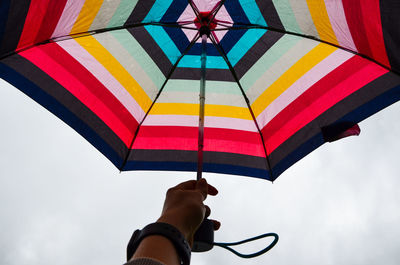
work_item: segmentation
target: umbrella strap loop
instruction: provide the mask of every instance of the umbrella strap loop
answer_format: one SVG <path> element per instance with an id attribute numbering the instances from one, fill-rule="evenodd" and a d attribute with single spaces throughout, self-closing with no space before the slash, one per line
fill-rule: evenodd
<path id="1" fill-rule="evenodd" d="M 223 243 L 213 242 L 214 246 L 218 246 L 226 249 L 230 251 L 234 254 L 242 258 L 253 258 L 261 255 L 267 252 L 273 248 L 277 243 L 279 239 L 279 236 L 275 233 L 267 233 L 261 235 L 244 240 L 236 242 L 230 243 Z M 244 254 L 240 253 L 229 246 L 234 246 L 239 245 L 253 241 L 261 239 L 267 237 L 274 237 L 274 240 L 265 248 L 257 252 L 250 254 Z"/>

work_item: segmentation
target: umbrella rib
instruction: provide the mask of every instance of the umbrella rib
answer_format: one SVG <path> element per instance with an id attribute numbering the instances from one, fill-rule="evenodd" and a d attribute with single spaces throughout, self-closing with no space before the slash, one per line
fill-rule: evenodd
<path id="1" fill-rule="evenodd" d="M 271 164 L 268 155 L 265 141 L 253 111 L 251 107 L 250 102 L 244 91 L 244 90 L 234 69 L 228 58 L 220 45 L 219 45 L 211 34 L 210 38 L 212 42 L 229 67 L 229 69 L 233 76 L 241 91 L 242 95 L 244 98 L 253 120 L 260 136 L 265 154 L 267 165 L 269 169 L 270 175 L 272 182 L 274 179 Z"/>
<path id="2" fill-rule="evenodd" d="M 232 26 L 228 26 L 221 24 L 220 25 L 225 27 L 223 28 L 215 29 L 211 29 L 211 31 L 237 30 L 259 29 L 263 29 L 281 33 L 305 38 L 320 42 L 325 44 L 333 46 L 340 49 L 359 56 L 372 62 L 382 67 L 391 72 L 395 73 L 395 74 L 400 76 L 400 72 L 396 70 L 394 70 L 387 66 L 377 61 L 376 60 L 365 55 L 352 50 L 333 43 L 323 40 L 317 38 L 311 35 L 307 35 L 289 31 L 284 30 L 272 27 L 259 25 L 255 24 L 236 24 Z M 235 26 L 238 25 L 240 26 Z"/>
<path id="3" fill-rule="evenodd" d="M 133 138 L 129 147 L 128 152 L 121 166 L 120 171 L 122 171 L 126 164 L 128 160 L 130 153 L 131 153 L 134 142 L 136 139 L 139 132 L 140 128 L 150 112 L 159 97 L 178 65 L 181 60 L 189 51 L 201 36 L 198 32 L 186 49 L 185 49 L 181 55 L 177 60 L 171 69 L 166 78 L 166 79 L 157 94 L 153 101 L 142 120 L 136 129 Z"/>
<path id="4" fill-rule="evenodd" d="M 212 11 L 212 17 L 209 21 L 207 27 L 210 27 L 210 25 L 215 18 L 217 14 L 224 4 L 226 0 L 222 0 L 217 4 L 219 5 L 215 7 Z"/>
<path id="5" fill-rule="evenodd" d="M 195 22 L 185 22 L 182 24 L 175 22 L 170 23 L 160 22 L 149 22 L 147 23 L 143 23 L 129 24 L 121 26 L 116 27 L 106 28 L 96 30 L 65 35 L 53 38 L 40 42 L 24 47 L 20 49 L 5 53 L 4 55 L 0 57 L 0 60 L 4 59 L 8 57 L 29 49 L 38 46 L 70 39 L 75 39 L 94 35 L 111 31 L 139 27 L 150 26 L 150 25 L 166 27 L 183 28 L 193 30 L 199 30 L 195 27 L 188 27 L 184 25 L 192 24 Z"/>

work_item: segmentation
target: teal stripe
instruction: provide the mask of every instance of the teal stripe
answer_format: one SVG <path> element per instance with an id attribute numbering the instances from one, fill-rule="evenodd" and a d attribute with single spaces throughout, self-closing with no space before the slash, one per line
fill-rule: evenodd
<path id="1" fill-rule="evenodd" d="M 178 67 L 189 68 L 201 68 L 201 57 L 196 55 L 185 55 L 180 62 L 179 61 Z M 207 56 L 207 68 L 210 69 L 229 69 L 228 66 L 224 60 L 221 56 Z"/>
<path id="2" fill-rule="evenodd" d="M 288 31 L 299 33 L 303 33 L 298 24 L 297 21 L 290 4 L 288 0 L 272 0 L 276 10 L 285 29 Z"/>
<path id="3" fill-rule="evenodd" d="M 136 5 L 138 1 L 139 0 L 121 0 L 121 2 L 111 19 L 107 26 L 108 28 L 113 27 L 121 26 L 122 25 L 126 22 Z"/>
<path id="4" fill-rule="evenodd" d="M 299 42 L 301 38 L 291 35 L 286 34 L 267 51 L 250 69 L 241 79 L 240 81 L 244 89 L 245 90 L 249 89 L 259 78 L 261 76 L 277 61 L 291 48 Z"/>
<path id="5" fill-rule="evenodd" d="M 170 6 L 172 4 L 173 0 L 165 0 L 161 1 L 160 0 L 156 1 L 147 15 L 144 19 L 143 21 L 144 23 L 149 22 L 159 22 L 166 12 Z"/>
<path id="6" fill-rule="evenodd" d="M 249 50 L 265 33 L 267 31 L 264 29 L 251 29 L 246 31 L 246 32 L 242 37 L 229 52 L 227 56 L 232 65 L 235 66 L 236 64 Z"/>
<path id="7" fill-rule="evenodd" d="M 267 26 L 267 24 L 255 0 L 239 0 L 239 2 L 247 16 L 252 25 L 253 24 Z"/>
<path id="8" fill-rule="evenodd" d="M 145 28 L 165 54 L 168 58 L 170 60 L 171 64 L 175 64 L 175 63 L 181 55 L 181 53 L 169 36 L 162 27 L 149 25 L 150 26 L 145 26 Z"/>
<path id="9" fill-rule="evenodd" d="M 117 31 L 111 31 L 111 33 L 118 41 L 130 54 L 141 67 L 143 70 L 154 83 L 159 89 L 165 80 L 165 76 L 163 74 L 157 66 L 152 59 L 131 34 L 126 30 L 119 30 Z"/>

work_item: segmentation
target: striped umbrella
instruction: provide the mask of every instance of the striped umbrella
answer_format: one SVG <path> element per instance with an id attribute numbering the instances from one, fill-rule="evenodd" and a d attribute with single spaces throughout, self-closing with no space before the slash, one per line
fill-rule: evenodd
<path id="1" fill-rule="evenodd" d="M 357 123 L 398 100 L 400 96 L 400 6 L 397 0 L 146 0 L 17 0 L 1 0 L 0 5 L 0 76 L 56 115 L 83 136 L 121 170 L 173 170 L 196 171 L 201 178 L 201 171 L 243 175 L 274 180 L 291 165 L 326 142 L 359 133 Z"/>

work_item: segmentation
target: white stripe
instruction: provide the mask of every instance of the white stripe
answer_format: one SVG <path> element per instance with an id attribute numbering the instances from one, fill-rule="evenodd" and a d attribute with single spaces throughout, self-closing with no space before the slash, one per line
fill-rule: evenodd
<path id="1" fill-rule="evenodd" d="M 257 117 L 257 121 L 261 128 L 265 127 L 271 120 L 292 102 L 318 81 L 329 73 L 334 70 L 354 55 L 348 52 L 338 49 L 314 67 L 304 75 L 300 78 L 291 86 L 286 90 L 275 100 Z"/>
<path id="2" fill-rule="evenodd" d="M 62 48 L 72 56 L 89 71 L 112 93 L 133 116 L 139 123 L 142 120 L 145 114 L 141 107 L 120 83 L 108 72 L 106 68 L 101 64 L 89 53 L 82 47 L 73 39 L 69 40 L 66 40 L 58 43 Z"/>
<path id="3" fill-rule="evenodd" d="M 92 35 L 125 69 L 135 80 L 145 92 L 149 98 L 153 100 L 156 96 L 159 89 L 154 83 L 151 79 L 142 68 L 142 67 L 132 56 L 120 43 L 112 34 L 108 33 L 101 34 Z"/>
<path id="4" fill-rule="evenodd" d="M 115 0 L 109 1 L 111 0 L 105 0 L 102 5 L 93 22 L 90 27 L 90 30 L 94 30 L 103 28 L 107 28 L 107 26 L 112 18 L 115 12 L 120 4 L 120 0 Z"/>
<path id="5" fill-rule="evenodd" d="M 266 90 L 287 71 L 304 56 L 319 44 L 319 42 L 307 39 L 302 39 L 294 46 L 289 50 L 272 65 L 246 92 L 251 104 Z"/>
<path id="6" fill-rule="evenodd" d="M 317 38 L 320 38 L 318 32 L 312 19 L 311 14 L 309 10 L 308 5 L 306 0 L 289 0 L 294 14 L 296 18 L 296 20 L 304 35 L 311 35 Z"/>
<path id="7" fill-rule="evenodd" d="M 194 127 L 198 127 L 199 121 L 199 117 L 196 115 L 148 115 L 143 124 L 143 126 L 177 126 Z M 205 127 L 212 128 L 219 128 L 239 130 L 245 131 L 256 132 L 258 131 L 253 120 L 245 120 L 233 118 L 206 116 L 205 119 Z"/>

